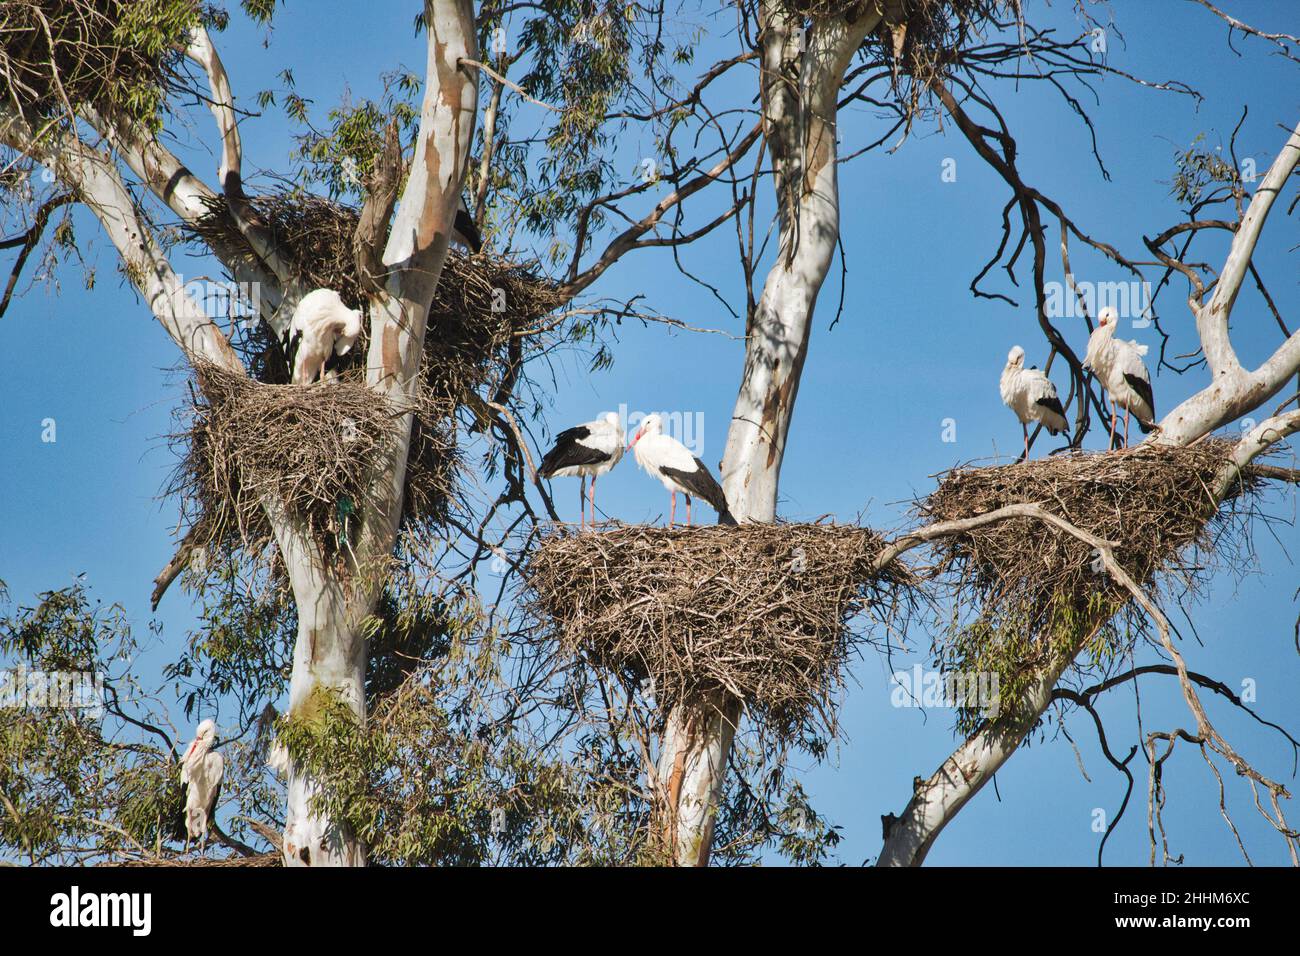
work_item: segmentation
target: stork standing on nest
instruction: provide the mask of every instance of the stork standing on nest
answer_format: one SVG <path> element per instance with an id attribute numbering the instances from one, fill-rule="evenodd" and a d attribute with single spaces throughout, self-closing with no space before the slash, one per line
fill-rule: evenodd
<path id="1" fill-rule="evenodd" d="M 625 432 L 617 413 L 609 412 L 597 419 L 565 430 L 557 434 L 555 444 L 542 459 L 537 473 L 544 478 L 580 476 L 581 529 L 585 520 L 587 505 L 589 500 L 593 527 L 595 523 L 594 491 L 597 478 L 611 470 L 621 459 L 624 453 Z M 590 495 L 586 490 L 587 477 L 591 478 Z"/>
<path id="2" fill-rule="evenodd" d="M 185 789 L 186 852 L 190 850 L 191 841 L 197 837 L 200 841 L 200 851 L 206 848 L 207 831 L 215 809 L 224 772 L 224 760 L 220 753 L 211 750 L 216 734 L 215 723 L 210 719 L 206 719 L 198 725 L 195 737 L 181 759 L 180 779 Z"/>
<path id="3" fill-rule="evenodd" d="M 1116 406 L 1124 409 L 1124 446 L 1128 445 L 1129 422 L 1130 414 L 1137 419 L 1142 432 L 1149 433 L 1155 426 L 1154 398 L 1149 372 L 1143 359 L 1149 348 L 1135 341 L 1120 340 L 1115 338 L 1118 322 L 1118 313 L 1114 307 L 1108 306 L 1099 311 L 1097 328 L 1091 333 L 1083 366 L 1094 373 L 1110 397 L 1112 413 L 1109 444 L 1113 445 L 1118 419 Z"/>
<path id="4" fill-rule="evenodd" d="M 670 529 L 674 524 L 676 493 L 681 492 L 686 495 L 687 527 L 691 525 L 691 496 L 702 498 L 718 512 L 719 523 L 733 525 L 737 523 L 731 514 L 723 490 L 701 460 L 693 455 L 682 443 L 662 432 L 662 418 L 657 414 L 651 414 L 645 418 L 628 447 L 633 450 L 638 464 L 647 472 L 658 479 L 670 493 Z"/>
<path id="5" fill-rule="evenodd" d="M 347 355 L 362 331 L 362 317 L 360 312 L 347 307 L 337 292 L 331 289 L 321 288 L 307 293 L 298 304 L 293 315 L 285 344 L 286 354 L 292 356 L 292 383 L 297 384 L 310 384 L 323 374 L 326 380 L 337 379 L 337 370 L 326 366 L 333 357 Z"/>
<path id="6" fill-rule="evenodd" d="M 1024 349 L 1017 344 L 1010 350 L 1000 381 L 1001 396 L 1005 404 L 1015 412 L 1021 423 L 1024 436 L 1024 461 L 1029 459 L 1028 425 L 1031 421 L 1042 424 L 1052 434 L 1068 433 L 1068 423 L 1055 386 L 1044 372 L 1036 368 L 1024 369 Z"/>

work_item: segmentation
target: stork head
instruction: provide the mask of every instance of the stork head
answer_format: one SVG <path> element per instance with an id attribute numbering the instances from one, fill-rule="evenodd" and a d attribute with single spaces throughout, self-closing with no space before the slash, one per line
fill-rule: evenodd
<path id="1" fill-rule="evenodd" d="M 1114 306 L 1106 306 L 1099 311 L 1098 318 L 1098 327 L 1105 327 L 1109 326 L 1113 329 L 1117 327 L 1119 315 Z"/>
<path id="2" fill-rule="evenodd" d="M 1023 367 L 1025 354 L 1024 350 L 1020 345 L 1015 345 L 1009 352 L 1007 358 L 1007 366 L 1010 368 L 1018 368 Z"/>
<path id="3" fill-rule="evenodd" d="M 345 313 L 341 329 L 334 342 L 334 352 L 341 356 L 347 354 L 355 343 L 362 330 L 362 315 L 360 311 L 348 309 Z"/>
<path id="4" fill-rule="evenodd" d="M 628 447 L 628 450 L 632 449 L 640 439 L 648 435 L 656 435 L 662 433 L 662 418 L 656 413 L 652 413 L 644 418 L 641 424 Z"/>
<path id="5" fill-rule="evenodd" d="M 214 721 L 210 719 L 205 719 L 197 727 L 194 739 L 186 750 L 183 759 L 188 760 L 198 754 L 206 753 L 215 740 L 216 728 Z"/>

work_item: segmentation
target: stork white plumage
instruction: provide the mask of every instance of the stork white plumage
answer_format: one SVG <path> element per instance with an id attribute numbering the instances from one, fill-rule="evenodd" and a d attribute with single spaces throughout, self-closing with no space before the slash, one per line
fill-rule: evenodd
<path id="1" fill-rule="evenodd" d="M 662 417 L 652 413 L 644 419 L 628 448 L 634 452 L 638 464 L 651 475 L 658 478 L 670 494 L 670 529 L 675 522 L 675 498 L 679 491 L 686 495 L 687 527 L 691 525 L 691 496 L 702 498 L 717 511 L 720 524 L 737 524 L 735 518 L 731 515 L 723 490 L 701 460 L 693 455 L 682 443 L 662 432 Z"/>
<path id="2" fill-rule="evenodd" d="M 1117 406 L 1125 411 L 1124 443 L 1127 448 L 1130 414 L 1136 418 L 1143 433 L 1150 432 L 1155 426 L 1154 398 L 1149 372 L 1143 359 L 1149 348 L 1135 341 L 1115 339 L 1118 322 L 1118 313 L 1114 307 L 1108 306 L 1100 310 L 1097 326 L 1090 336 L 1083 366 L 1095 374 L 1110 398 L 1112 411 L 1110 442 L 1112 447 L 1118 421 Z"/>
<path id="3" fill-rule="evenodd" d="M 1028 435 L 1028 425 L 1031 421 L 1042 424 L 1051 434 L 1068 433 L 1068 423 L 1055 386 L 1044 372 L 1036 368 L 1024 369 L 1024 349 L 1018 345 L 1010 350 L 1000 381 L 1001 396 L 1005 404 L 1015 412 L 1022 425 L 1024 436 L 1024 460 L 1029 458 Z"/>
<path id="4" fill-rule="evenodd" d="M 181 759 L 180 779 L 185 791 L 186 852 L 190 850 L 191 841 L 198 836 L 201 850 L 205 849 L 208 829 L 216 804 L 224 771 L 224 761 L 221 753 L 210 750 L 217 734 L 213 720 L 206 719 L 198 725 L 195 738 L 189 745 Z"/>
<path id="5" fill-rule="evenodd" d="M 292 355 L 292 383 L 297 384 L 310 384 L 323 374 L 328 381 L 337 378 L 337 372 L 326 367 L 331 357 L 347 355 L 362 331 L 362 317 L 360 312 L 347 307 L 337 292 L 331 289 L 321 288 L 307 293 L 297 305 L 288 332 L 287 353 Z"/>
<path id="6" fill-rule="evenodd" d="M 580 529 L 585 521 L 587 506 L 590 502 L 592 524 L 595 524 L 594 492 L 597 478 L 611 470 L 621 459 L 624 453 L 624 429 L 617 413 L 609 412 L 597 419 L 565 430 L 558 434 L 554 445 L 542 459 L 538 472 L 543 478 L 581 476 L 580 493 L 582 511 Z M 591 480 L 589 498 L 585 489 L 588 476 Z"/>

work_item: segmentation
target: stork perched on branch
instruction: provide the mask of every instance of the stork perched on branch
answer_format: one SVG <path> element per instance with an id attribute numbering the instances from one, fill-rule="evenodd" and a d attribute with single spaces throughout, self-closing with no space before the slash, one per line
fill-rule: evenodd
<path id="1" fill-rule="evenodd" d="M 360 312 L 347 307 L 337 292 L 331 289 L 321 288 L 307 293 L 297 305 L 285 340 L 286 354 L 292 358 L 292 383 L 307 385 L 323 375 L 326 380 L 337 379 L 337 371 L 327 365 L 333 357 L 347 355 L 362 331 L 362 317 Z"/>
<path id="2" fill-rule="evenodd" d="M 537 473 L 544 478 L 577 476 L 581 478 L 580 491 L 581 510 L 580 529 L 585 519 L 588 502 L 590 503 L 591 521 L 595 524 L 594 492 L 597 478 L 611 470 L 621 459 L 624 453 L 625 432 L 617 413 L 609 412 L 597 419 L 565 430 L 558 434 L 554 445 L 542 459 Z M 591 478 L 590 495 L 586 491 L 586 479 Z"/>
<path id="3" fill-rule="evenodd" d="M 224 761 L 220 753 L 211 750 L 216 734 L 216 728 L 212 719 L 205 719 L 198 725 L 195 738 L 189 745 L 181 759 L 180 778 L 186 792 L 185 808 L 186 840 L 186 853 L 196 836 L 200 841 L 200 851 L 206 848 L 207 833 L 216 805 L 224 772 Z"/>
<path id="4" fill-rule="evenodd" d="M 1154 398 L 1149 372 L 1143 359 L 1149 348 L 1135 341 L 1120 340 L 1115 338 L 1118 322 L 1118 313 L 1114 307 L 1108 306 L 1100 310 L 1097 327 L 1090 335 L 1084 366 L 1095 374 L 1110 397 L 1112 413 L 1109 444 L 1113 445 L 1118 420 L 1116 406 L 1125 410 L 1124 433 L 1124 446 L 1128 445 L 1129 422 L 1130 414 L 1138 420 L 1139 426 L 1144 433 L 1152 431 L 1155 426 Z"/>
<path id="5" fill-rule="evenodd" d="M 701 460 L 693 455 L 682 443 L 662 432 L 662 418 L 657 414 L 651 414 L 645 418 L 627 449 L 634 451 L 638 464 L 651 475 L 658 478 L 671 495 L 669 528 L 674 524 L 676 493 L 681 492 L 686 495 L 687 527 L 691 525 L 691 496 L 702 498 L 718 512 L 719 524 L 737 524 L 730 511 L 723 490 Z"/>
<path id="6" fill-rule="evenodd" d="M 1017 344 L 1010 350 L 1000 381 L 1001 396 L 1005 404 L 1015 412 L 1022 425 L 1024 436 L 1024 459 L 1028 460 L 1029 454 L 1028 437 L 1028 425 L 1031 421 L 1042 424 L 1051 434 L 1068 433 L 1068 423 L 1055 386 L 1043 371 L 1036 368 L 1024 369 L 1025 351 Z"/>

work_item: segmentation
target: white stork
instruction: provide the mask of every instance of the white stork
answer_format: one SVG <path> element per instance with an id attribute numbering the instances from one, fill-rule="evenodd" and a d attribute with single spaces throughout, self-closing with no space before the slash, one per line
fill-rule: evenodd
<path id="1" fill-rule="evenodd" d="M 1036 368 L 1024 369 L 1024 349 L 1018 345 L 1010 350 L 1000 381 L 1001 396 L 1005 404 L 1015 412 L 1021 423 L 1024 436 L 1024 460 L 1029 458 L 1028 435 L 1028 422 L 1040 422 L 1051 434 L 1068 433 L 1068 423 L 1055 386 L 1044 372 Z"/>
<path id="2" fill-rule="evenodd" d="M 291 321 L 285 351 L 293 356 L 292 383 L 297 384 L 310 384 L 323 374 L 328 381 L 337 377 L 337 372 L 325 364 L 334 356 L 344 356 L 352 347 L 362 331 L 362 317 L 360 312 L 346 307 L 338 293 L 332 289 L 320 288 L 307 293 L 298 304 Z"/>
<path id="3" fill-rule="evenodd" d="M 737 524 L 735 518 L 731 515 L 723 490 L 701 460 L 693 455 L 682 443 L 662 432 L 662 418 L 657 414 L 651 414 L 644 419 L 628 448 L 634 452 L 638 464 L 648 473 L 658 478 L 670 493 L 670 529 L 675 521 L 675 497 L 680 490 L 686 497 L 687 527 L 691 524 L 691 496 L 702 498 L 717 511 L 720 524 Z"/>
<path id="4" fill-rule="evenodd" d="M 542 459 L 538 472 L 544 478 L 581 476 L 580 497 L 582 514 L 580 529 L 584 523 L 588 501 L 590 505 L 592 525 L 595 524 L 594 490 L 597 478 L 611 470 L 621 459 L 624 453 L 624 430 L 617 413 L 609 412 L 597 419 L 565 430 L 558 434 L 554 445 Z M 591 478 L 590 495 L 586 491 L 586 479 Z"/>
<path id="5" fill-rule="evenodd" d="M 1125 410 L 1124 444 L 1127 448 L 1130 413 L 1138 420 L 1139 426 L 1145 434 L 1155 427 L 1154 399 L 1149 372 L 1142 357 L 1148 352 L 1147 346 L 1134 341 L 1115 339 L 1118 322 L 1118 314 L 1114 307 L 1108 306 L 1100 310 L 1097 327 L 1090 336 L 1084 366 L 1095 374 L 1110 397 L 1112 412 L 1110 442 L 1113 446 L 1118 419 L 1116 406 Z"/>
<path id="6" fill-rule="evenodd" d="M 181 759 L 180 779 L 186 791 L 185 812 L 186 834 L 186 852 L 190 850 L 191 841 L 197 836 L 200 840 L 201 853 L 206 846 L 207 833 L 215 808 L 224 772 L 224 761 L 220 753 L 211 750 L 216 734 L 215 723 L 210 719 L 205 719 L 198 726 L 195 737 Z"/>

